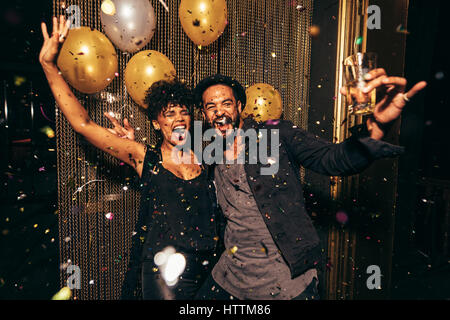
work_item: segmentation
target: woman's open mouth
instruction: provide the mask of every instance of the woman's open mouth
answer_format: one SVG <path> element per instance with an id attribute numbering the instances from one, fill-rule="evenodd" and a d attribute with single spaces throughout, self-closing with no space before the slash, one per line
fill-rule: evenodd
<path id="1" fill-rule="evenodd" d="M 177 141 L 181 141 L 185 139 L 186 138 L 186 134 L 187 130 L 186 129 L 186 125 L 178 125 L 174 127 L 172 133 L 172 137 Z"/>

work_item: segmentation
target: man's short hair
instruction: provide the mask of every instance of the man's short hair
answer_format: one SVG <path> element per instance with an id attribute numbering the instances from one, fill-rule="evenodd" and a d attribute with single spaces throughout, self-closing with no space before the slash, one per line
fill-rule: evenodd
<path id="1" fill-rule="evenodd" d="M 197 105 L 202 108 L 203 104 L 202 97 L 204 92 L 210 87 L 214 85 L 225 85 L 231 88 L 233 92 L 236 102 L 240 101 L 244 109 L 246 102 L 246 96 L 245 91 L 241 84 L 235 79 L 221 74 L 217 74 L 212 76 L 205 78 L 199 82 L 194 90 L 194 94 Z"/>
<path id="2" fill-rule="evenodd" d="M 191 115 L 195 104 L 194 96 L 191 89 L 187 85 L 186 83 L 176 78 L 172 80 L 161 80 L 154 83 L 151 86 L 147 91 L 145 96 L 144 103 L 148 106 L 147 110 L 147 114 L 150 120 L 156 120 L 160 112 L 164 111 L 169 105 L 178 105 L 186 107 Z"/>

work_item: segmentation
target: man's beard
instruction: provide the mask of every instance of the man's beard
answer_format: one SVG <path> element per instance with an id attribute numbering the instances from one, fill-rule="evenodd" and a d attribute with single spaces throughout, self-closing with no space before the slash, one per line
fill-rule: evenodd
<path id="1" fill-rule="evenodd" d="M 232 132 L 228 134 L 235 136 L 236 131 L 239 127 L 240 121 L 240 115 L 238 112 L 236 119 L 233 121 L 230 116 L 225 115 L 219 118 L 214 120 L 212 124 L 212 128 L 216 129 L 215 123 L 219 123 L 225 124 L 231 124 L 232 128 L 228 130 L 232 130 Z M 225 140 L 223 144 L 223 151 L 227 150 L 230 147 L 234 144 L 234 139 L 227 139 L 226 136 L 222 138 Z"/>
<path id="2" fill-rule="evenodd" d="M 209 125 L 213 128 L 215 128 L 215 123 L 230 124 L 232 125 L 232 130 L 236 130 L 239 126 L 240 120 L 240 115 L 238 112 L 236 119 L 233 121 L 230 116 L 225 115 L 219 118 L 214 119 L 211 126 L 211 124 Z"/>

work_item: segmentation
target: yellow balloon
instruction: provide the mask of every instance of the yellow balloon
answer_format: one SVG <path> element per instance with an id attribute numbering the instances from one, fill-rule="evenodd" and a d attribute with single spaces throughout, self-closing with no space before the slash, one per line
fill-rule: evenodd
<path id="1" fill-rule="evenodd" d="M 225 0 L 182 0 L 179 7 L 179 18 L 183 29 L 190 39 L 197 45 L 206 46 L 218 39 L 223 32 L 227 24 L 227 5 Z"/>
<path id="2" fill-rule="evenodd" d="M 143 108 L 149 107 L 144 102 L 145 96 L 147 91 L 154 82 L 161 80 L 168 80 L 172 79 L 176 76 L 176 72 L 174 66 L 167 56 L 157 51 L 151 50 L 145 50 L 134 55 L 127 64 L 124 76 L 125 84 L 127 91 L 135 102 Z"/>
<path id="3" fill-rule="evenodd" d="M 272 86 L 268 84 L 262 83 L 258 83 L 249 87 L 246 91 L 247 102 L 245 107 L 241 115 L 244 118 L 251 116 L 258 122 L 263 122 L 268 120 L 277 119 L 281 118 L 282 110 L 282 101 L 280 93 Z"/>
<path id="4" fill-rule="evenodd" d="M 79 91 L 88 94 L 96 93 L 106 88 L 113 79 L 118 69 L 118 64 L 117 55 L 114 47 L 107 37 L 102 33 L 97 30 L 87 27 L 80 27 L 70 30 L 58 56 L 57 65 L 63 76 L 69 83 L 72 86 Z"/>

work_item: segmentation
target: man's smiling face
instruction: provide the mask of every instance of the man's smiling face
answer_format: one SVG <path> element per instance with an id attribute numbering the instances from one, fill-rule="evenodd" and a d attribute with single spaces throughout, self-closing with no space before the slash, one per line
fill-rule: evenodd
<path id="1" fill-rule="evenodd" d="M 202 111 L 203 115 L 211 127 L 216 129 L 216 131 L 224 137 L 225 137 L 233 131 L 228 131 L 239 127 L 240 114 L 242 110 L 242 106 L 240 101 L 236 101 L 232 88 L 226 85 L 219 84 L 213 85 L 206 89 L 202 95 L 203 107 Z"/>

